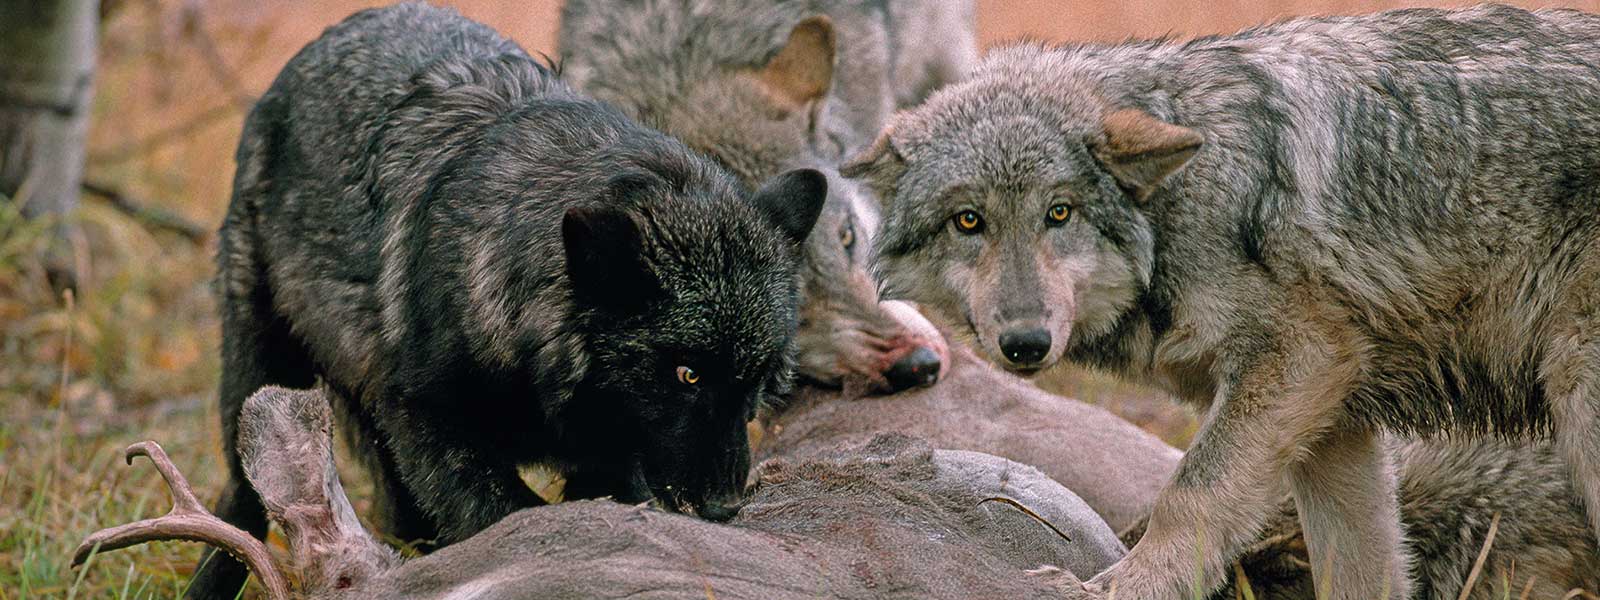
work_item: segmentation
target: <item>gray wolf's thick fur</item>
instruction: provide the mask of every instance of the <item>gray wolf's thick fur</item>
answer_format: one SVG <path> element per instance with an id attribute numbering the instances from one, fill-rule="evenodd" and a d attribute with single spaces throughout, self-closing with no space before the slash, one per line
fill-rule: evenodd
<path id="1" fill-rule="evenodd" d="M 1340 598 L 1408 597 L 1412 575 L 1397 514 L 1394 471 L 1382 449 L 1381 432 L 1517 436 L 1549 432 L 1600 537 L 1600 18 L 1580 12 L 1486 6 L 1459 11 L 1403 10 L 1366 16 L 1301 19 L 1219 38 L 1049 48 L 1024 43 L 993 52 L 969 79 L 935 93 L 923 107 L 896 117 L 875 143 L 840 171 L 867 179 L 887 202 L 877 264 L 888 296 L 912 300 L 949 321 L 988 358 L 1025 373 L 1068 359 L 1156 384 L 1206 411 L 1202 430 L 1154 508 L 1149 532 L 1122 562 L 1072 593 L 1138 598 L 1186 598 L 1200 556 L 1201 582 L 1213 588 L 1239 550 L 1256 538 L 1284 488 L 1295 497 L 1319 583 Z"/>
<path id="2" fill-rule="evenodd" d="M 971 0 L 814 0 L 783 2 L 743 0 L 638 0 L 620 3 L 573 0 L 563 5 L 560 35 L 563 77 L 588 94 L 610 102 L 731 167 L 749 186 L 786 168 L 811 167 L 828 171 L 878 131 L 893 108 L 918 103 L 933 89 L 964 76 L 976 58 Z M 944 354 L 943 339 L 919 313 L 901 303 L 879 303 L 877 286 L 866 267 L 878 221 L 877 202 L 859 185 L 830 176 L 829 197 L 806 248 L 801 327 L 797 339 L 799 373 L 813 384 L 895 390 L 936 380 Z"/>
<path id="3" fill-rule="evenodd" d="M 246 396 L 265 385 L 309 386 L 319 377 L 334 392 L 378 483 L 381 520 L 398 539 L 453 543 L 540 499 L 517 476 L 521 464 L 549 464 L 566 473 L 568 497 L 614 496 L 720 519 L 731 518 L 750 467 L 745 425 L 763 399 L 787 392 L 798 313 L 798 252 L 824 201 L 826 179 L 815 170 L 784 173 L 751 196 L 730 173 L 665 134 L 640 126 L 615 109 L 573 92 L 511 41 L 453 12 L 415 3 L 359 12 L 325 32 L 291 60 L 248 116 L 239 145 L 233 197 L 220 235 L 219 272 L 223 328 L 222 421 L 230 478 L 216 513 L 259 537 L 267 533 L 261 502 L 243 475 L 236 449 L 239 409 Z M 190 595 L 232 597 L 244 574 L 219 555 L 198 576 Z"/>
<path id="4" fill-rule="evenodd" d="M 1589 527 L 1583 505 L 1554 446 L 1546 441 L 1483 440 L 1429 440 L 1390 445 L 1390 454 L 1397 470 L 1399 508 L 1406 550 L 1412 559 L 1411 599 L 1424 600 L 1454 600 L 1459 598 L 1496 517 L 1500 517 L 1491 548 L 1468 599 L 1493 600 L 1513 597 L 1546 598 L 1561 598 L 1573 589 L 1600 591 L 1600 549 Z M 1285 501 L 1267 524 L 1259 540 L 1248 545 L 1238 560 L 1257 598 L 1318 598 L 1305 534 L 1292 501 Z M 1233 599 L 1238 582 L 1230 578 L 1228 585 L 1211 596 L 1215 600 Z M 1139 537 L 1128 534 L 1123 539 L 1132 545 Z"/>
<path id="5" fill-rule="evenodd" d="M 623 108 L 646 124 L 657 127 L 718 158 L 748 181 L 770 177 L 796 161 L 830 165 L 871 139 L 895 108 L 915 105 L 934 89 L 964 76 L 976 59 L 972 0 L 648 0 L 573 0 L 563 4 L 559 40 L 563 77 L 583 92 Z M 768 71 L 776 58 L 792 47 L 800 60 L 781 78 Z M 806 50 L 798 33 L 820 16 L 814 48 Z M 802 84 L 812 74 L 823 79 L 817 86 Z"/>

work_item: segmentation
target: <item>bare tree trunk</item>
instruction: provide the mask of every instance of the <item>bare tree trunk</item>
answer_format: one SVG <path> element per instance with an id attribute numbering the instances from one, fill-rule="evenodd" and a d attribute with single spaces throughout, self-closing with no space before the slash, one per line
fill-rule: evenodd
<path id="1" fill-rule="evenodd" d="M 79 196 L 94 69 L 99 6 L 99 0 L 0 0 L 0 91 L 0 195 L 20 203 L 25 217 L 62 216 L 74 207 Z M 63 262 L 59 255 L 45 260 L 52 270 L 70 269 L 71 260 Z"/>

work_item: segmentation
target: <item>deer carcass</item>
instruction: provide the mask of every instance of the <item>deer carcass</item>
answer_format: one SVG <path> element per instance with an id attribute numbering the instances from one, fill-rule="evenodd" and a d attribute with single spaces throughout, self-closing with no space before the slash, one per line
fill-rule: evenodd
<path id="1" fill-rule="evenodd" d="M 849 449 L 763 463 L 747 503 L 733 523 L 717 524 L 649 508 L 602 501 L 580 501 L 520 511 L 465 541 L 420 558 L 404 560 L 360 525 L 335 472 L 327 399 L 319 392 L 266 388 L 251 397 L 242 411 L 240 440 L 246 471 L 287 540 L 288 557 L 273 557 L 260 542 L 208 514 L 195 499 L 182 477 L 153 441 L 130 446 L 129 457 L 148 455 L 166 478 L 177 505 L 169 515 L 95 532 L 79 547 L 76 557 L 159 539 L 186 539 L 218 545 L 250 566 L 273 599 L 395 598 L 400 599 L 623 597 L 660 598 L 906 598 L 1039 597 L 1055 593 L 1049 579 L 1028 572 L 1053 566 L 1086 576 L 1114 562 L 1124 551 L 1107 525 L 1077 497 L 1035 469 L 984 454 L 930 449 L 905 436 L 879 437 Z"/>

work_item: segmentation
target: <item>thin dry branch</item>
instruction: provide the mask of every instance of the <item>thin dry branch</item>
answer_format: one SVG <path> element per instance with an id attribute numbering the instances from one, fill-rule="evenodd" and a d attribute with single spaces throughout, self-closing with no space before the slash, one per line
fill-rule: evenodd
<path id="1" fill-rule="evenodd" d="M 1487 532 L 1485 540 L 1464 584 L 1457 600 L 1465 600 L 1469 595 L 1482 571 L 1483 566 L 1490 551 L 1497 533 L 1501 514 L 1497 511 L 1493 516 Z"/>
<path id="2" fill-rule="evenodd" d="M 117 188 L 101 182 L 93 182 L 85 180 L 82 184 L 83 191 L 91 195 L 105 200 L 118 210 L 147 226 L 179 234 L 196 244 L 204 243 L 210 233 L 209 229 L 171 212 L 149 206 L 134 199 L 129 195 Z"/>
<path id="3" fill-rule="evenodd" d="M 202 59 L 212 76 L 233 100 L 235 104 L 246 106 L 253 104 L 254 96 L 246 91 L 237 70 L 227 63 L 219 51 L 214 37 L 205 26 L 203 9 L 195 2 L 185 2 L 181 10 L 182 30 L 188 41 L 196 47 Z"/>

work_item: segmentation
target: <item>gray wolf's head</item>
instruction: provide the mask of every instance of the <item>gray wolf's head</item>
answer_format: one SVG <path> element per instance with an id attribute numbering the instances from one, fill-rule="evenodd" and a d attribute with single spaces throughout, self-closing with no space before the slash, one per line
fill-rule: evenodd
<path id="1" fill-rule="evenodd" d="M 868 391 L 897 391 L 936 382 L 949 357 L 942 334 L 911 305 L 901 301 L 880 302 L 877 283 L 868 269 L 879 218 L 876 200 L 857 183 L 842 178 L 829 169 L 820 169 L 829 175 L 829 194 L 815 228 L 805 243 L 802 292 L 801 323 L 796 339 L 799 355 L 798 372 L 813 384 L 861 389 Z"/>
<path id="2" fill-rule="evenodd" d="M 865 180 L 886 202 L 875 267 L 887 298 L 911 300 L 944 321 L 991 360 L 1014 371 L 1030 373 L 1058 362 L 1070 345 L 1083 346 L 1114 331 L 1125 313 L 1135 307 L 1151 276 L 1154 241 L 1142 208 L 1148 196 L 1201 149 L 1201 134 L 1166 122 L 1142 108 L 1109 105 L 1082 76 L 1073 72 L 1071 55 L 1026 45 L 995 51 L 973 78 L 940 91 L 919 108 L 897 115 L 874 143 L 840 169 L 846 176 Z"/>

